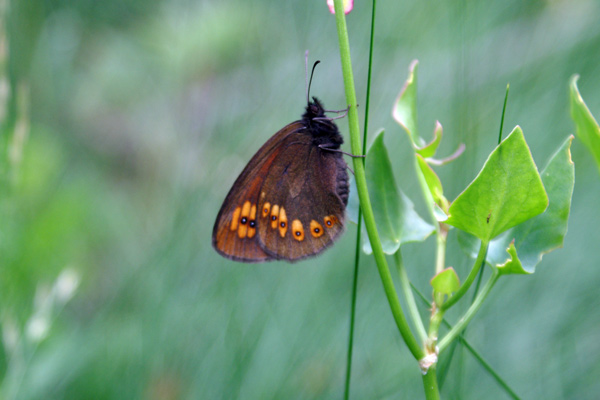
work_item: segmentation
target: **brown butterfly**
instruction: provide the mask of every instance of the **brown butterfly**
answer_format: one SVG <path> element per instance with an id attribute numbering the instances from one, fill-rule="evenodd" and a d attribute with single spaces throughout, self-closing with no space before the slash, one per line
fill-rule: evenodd
<path id="1" fill-rule="evenodd" d="M 345 212 L 349 191 L 347 166 L 339 149 L 343 139 L 332 118 L 327 117 L 321 102 L 315 97 L 309 100 L 310 83 L 308 83 L 306 110 L 301 119 L 284 126 L 261 147 L 241 173 L 228 193 L 218 214 L 213 230 L 212 243 L 217 252 L 229 259 L 245 262 L 259 262 L 275 260 L 286 260 L 291 262 L 319 254 L 336 240 L 344 230 Z"/>

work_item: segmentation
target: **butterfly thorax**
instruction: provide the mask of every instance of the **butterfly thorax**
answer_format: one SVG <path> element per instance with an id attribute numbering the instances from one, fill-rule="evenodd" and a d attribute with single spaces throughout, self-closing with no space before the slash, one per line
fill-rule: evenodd
<path id="1" fill-rule="evenodd" d="M 306 132 L 310 134 L 313 138 L 313 143 L 318 146 L 319 145 L 327 144 L 327 147 L 336 149 L 340 147 L 343 142 L 343 139 L 336 125 L 330 118 L 326 116 L 324 108 L 319 100 L 315 97 L 312 97 L 313 101 L 308 103 L 306 110 L 302 117 L 302 121 L 306 128 Z"/>

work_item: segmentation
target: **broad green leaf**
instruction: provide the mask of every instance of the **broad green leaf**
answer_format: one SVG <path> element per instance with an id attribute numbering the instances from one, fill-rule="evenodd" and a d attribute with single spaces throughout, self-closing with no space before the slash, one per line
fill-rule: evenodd
<path id="1" fill-rule="evenodd" d="M 448 267 L 433 277 L 430 282 L 435 292 L 449 295 L 457 291 L 460 286 L 460 282 L 458 277 L 456 273 L 452 267 Z"/>
<path id="2" fill-rule="evenodd" d="M 573 138 L 571 135 L 561 146 L 550 160 L 541 175 L 543 183 L 549 198 L 549 205 L 545 212 L 505 232 L 490 242 L 486 260 L 489 264 L 500 268 L 500 272 L 504 274 L 515 273 L 533 273 L 537 264 L 541 261 L 543 255 L 557 248 L 561 247 L 566 233 L 574 182 L 574 168 L 570 155 L 570 146 Z M 480 242 L 475 236 L 460 231 L 457 237 L 459 244 L 464 252 L 472 258 L 476 257 Z"/>
<path id="3" fill-rule="evenodd" d="M 549 198 L 549 205 L 545 212 L 515 227 L 491 242 L 489 247 L 487 259 L 490 264 L 499 266 L 502 273 L 533 273 L 537 264 L 541 261 L 543 255 L 557 248 L 562 247 L 563 241 L 566 234 L 574 183 L 574 166 L 571 160 L 570 145 L 574 136 L 570 136 L 551 158 L 541 175 L 543 183 Z M 515 254 L 511 254 L 509 246 L 515 247 Z M 511 256 L 507 261 L 507 250 Z"/>
<path id="4" fill-rule="evenodd" d="M 433 227 L 421 219 L 415 211 L 412 203 L 398 188 L 395 181 L 390 160 L 383 140 L 384 134 L 383 129 L 378 135 L 367 153 L 366 166 L 366 175 L 370 198 L 379 235 L 385 253 L 392 254 L 396 252 L 402 243 L 414 241 L 421 241 L 428 237 L 433 231 Z M 370 253 L 372 249 L 367 241 L 363 247 L 365 252 Z"/>
<path id="5" fill-rule="evenodd" d="M 441 182 L 439 178 L 428 163 L 418 154 L 416 154 L 418 164 L 427 184 L 429 190 L 434 200 L 439 207 L 443 210 L 448 210 L 449 203 L 447 199 L 443 195 L 443 190 Z"/>
<path id="6" fill-rule="evenodd" d="M 441 124 L 437 120 L 434 130 L 434 136 L 431 142 L 427 143 L 423 148 L 417 149 L 417 153 L 420 154 L 424 158 L 429 158 L 434 156 L 441 141 L 443 133 L 443 129 Z"/>
<path id="7" fill-rule="evenodd" d="M 585 103 L 580 94 L 577 85 L 578 75 L 574 75 L 570 81 L 571 116 L 576 126 L 576 132 L 577 136 L 588 148 L 596 160 L 597 165 L 600 171 L 600 127 Z"/>
<path id="8" fill-rule="evenodd" d="M 418 62 L 417 60 L 413 60 L 409 68 L 409 75 L 394 105 L 392 112 L 393 117 L 405 130 L 408 134 L 413 145 L 416 148 L 423 146 L 424 142 L 418 135 L 417 120 L 417 110 L 416 106 L 417 90 L 417 80 Z"/>
<path id="9" fill-rule="evenodd" d="M 543 212 L 548 204 L 548 199 L 538 172 L 528 147 L 524 139 L 521 128 L 517 126 L 511 133 L 489 156 L 483 168 L 475 179 L 458 197 L 452 204 L 449 209 L 450 216 L 446 223 L 472 234 L 487 242 L 501 233 Z"/>

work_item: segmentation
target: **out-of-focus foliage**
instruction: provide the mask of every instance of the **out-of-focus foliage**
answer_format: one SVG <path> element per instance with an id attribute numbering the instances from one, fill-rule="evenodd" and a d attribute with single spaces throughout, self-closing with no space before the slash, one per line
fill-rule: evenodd
<path id="1" fill-rule="evenodd" d="M 320 257 L 297 264 L 242 265 L 220 258 L 210 247 L 211 226 L 228 189 L 252 154 L 280 127 L 300 117 L 305 102 L 304 51 L 322 62 L 316 70 L 312 92 L 331 109 L 345 108 L 334 18 L 323 2 L 109 0 L 101 2 L 66 0 L 11 0 L 2 9 L 0 68 L 0 325 L 3 340 L 0 349 L 0 391 L 5 399 L 339 398 L 342 394 L 355 231 L 352 225 L 339 243 Z M 447 199 L 453 199 L 471 182 L 496 143 L 505 86 L 511 84 L 505 126 L 521 125 L 536 164 L 544 163 L 574 128 L 569 115 L 568 78 L 580 74 L 579 89 L 590 110 L 600 110 L 600 4 L 594 0 L 450 2 L 412 1 L 378 2 L 369 132 L 384 127 L 394 175 L 421 215 L 425 215 L 412 173 L 411 144 L 389 113 L 412 59 L 419 59 L 419 114 L 415 123 L 427 133 L 438 119 L 446 131 L 438 153 L 449 154 L 461 143 L 468 145 L 464 155 L 439 172 Z M 600 257 L 594 246 L 600 219 L 597 209 L 600 187 L 596 165 L 578 140 L 571 147 L 577 175 L 565 248 L 544 258 L 533 277 L 503 280 L 469 328 L 468 339 L 523 398 L 595 398 L 599 390 L 598 295 Z M 352 388 L 353 398 L 417 398 L 422 395 L 420 373 L 401 342 L 371 259 L 365 257 L 360 274 Z M 442 391 L 448 398 L 479 399 L 501 392 L 466 354 L 455 358 Z M 370 2 L 357 2 L 347 18 L 359 100 L 364 98 L 370 16 Z M 423 244 L 403 246 L 403 257 L 409 276 L 425 294 L 430 290 L 434 245 L 430 239 Z M 448 262 L 461 278 L 471 263 L 457 248 L 455 231 L 450 232 Z M 341 132 L 347 132 L 345 119 L 339 121 Z"/>
<path id="2" fill-rule="evenodd" d="M 579 93 L 577 85 L 578 75 L 574 75 L 570 80 L 571 115 L 576 127 L 576 132 L 578 139 L 582 141 L 588 148 L 595 159 L 600 170 L 600 127 Z"/>

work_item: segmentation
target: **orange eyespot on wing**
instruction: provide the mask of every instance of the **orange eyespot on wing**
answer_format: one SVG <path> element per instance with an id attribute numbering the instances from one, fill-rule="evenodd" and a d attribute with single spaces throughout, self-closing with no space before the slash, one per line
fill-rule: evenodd
<path id="1" fill-rule="evenodd" d="M 298 241 L 303 241 L 304 239 L 304 231 L 303 226 L 300 220 L 296 219 L 295 218 L 292 222 L 292 237 Z"/>
<path id="2" fill-rule="evenodd" d="M 272 229 L 276 229 L 278 225 L 279 211 L 279 206 L 275 204 L 271 209 L 271 227 Z"/>
<path id="3" fill-rule="evenodd" d="M 233 213 L 231 223 L 230 230 L 233 231 L 237 231 L 238 228 L 239 218 L 241 211 L 241 207 L 236 207 L 236 208 Z"/>
<path id="4" fill-rule="evenodd" d="M 251 204 L 250 201 L 246 201 L 243 205 L 241 211 L 238 230 L 238 236 L 241 240 L 246 237 L 248 232 L 249 217 L 251 208 Z"/>
<path id="5" fill-rule="evenodd" d="M 316 238 L 318 238 L 322 236 L 324 232 L 323 227 L 316 221 L 315 220 L 311 220 L 310 225 L 310 231 L 312 236 Z"/>
<path id="6" fill-rule="evenodd" d="M 271 204 L 268 202 L 267 202 L 263 204 L 262 211 L 262 217 L 265 218 L 269 215 Z"/>
<path id="7" fill-rule="evenodd" d="M 285 210 L 282 206 L 279 212 L 279 232 L 281 237 L 284 238 L 287 232 L 288 226 L 288 222 Z"/>
<path id="8" fill-rule="evenodd" d="M 256 232 L 256 204 L 252 204 L 250 211 L 250 213 L 248 223 L 248 228 L 247 237 L 250 238 L 254 237 L 254 236 Z"/>
<path id="9" fill-rule="evenodd" d="M 334 216 L 336 215 L 329 215 L 324 217 L 324 223 L 326 227 L 330 228 L 334 226 L 337 222 L 337 217 Z"/>
<path id="10" fill-rule="evenodd" d="M 213 245 L 218 252 L 224 256 L 231 259 L 248 262 L 257 262 L 269 260 L 273 258 L 263 250 L 253 238 L 256 236 L 257 226 L 256 219 L 257 207 L 247 199 L 241 206 L 237 206 L 228 216 L 224 216 L 213 232 Z"/>

